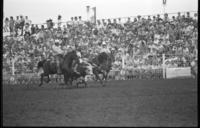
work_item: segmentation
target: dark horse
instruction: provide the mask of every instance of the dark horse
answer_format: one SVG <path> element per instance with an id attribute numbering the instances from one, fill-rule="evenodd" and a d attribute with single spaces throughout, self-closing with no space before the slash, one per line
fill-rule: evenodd
<path id="1" fill-rule="evenodd" d="M 39 61 L 37 66 L 38 70 L 42 70 L 41 69 L 44 71 L 40 74 L 41 78 L 41 84 L 40 82 L 39 86 L 42 86 L 43 82 L 43 79 L 46 75 L 48 78 L 47 82 L 48 84 L 50 80 L 49 75 L 56 74 L 57 74 L 57 67 L 56 62 L 53 62 L 49 60 L 44 59 L 46 60 Z M 62 61 L 63 57 L 62 55 L 59 55 L 60 61 Z M 57 82 L 57 79 L 56 80 Z"/>
<path id="2" fill-rule="evenodd" d="M 76 80 L 81 77 L 85 78 L 86 75 L 92 75 L 93 73 L 92 69 L 92 65 L 90 63 L 86 62 L 81 62 L 80 64 L 80 61 L 77 55 L 76 51 L 72 51 L 63 56 L 61 55 L 59 56 L 60 66 L 62 73 L 64 76 L 64 78 L 65 84 L 69 84 L 72 85 L 72 83 L 75 79 Z M 43 78 L 44 76 L 48 76 L 48 82 L 50 81 L 49 76 L 51 74 L 57 74 L 57 67 L 55 62 L 52 62 L 45 60 L 38 62 L 38 69 L 42 68 L 43 69 L 43 73 L 41 73 L 41 82 L 40 87 L 43 83 Z M 74 64 L 78 64 L 77 71 L 81 74 L 77 74 L 73 69 Z M 86 80 L 82 80 L 82 84 L 83 82 L 85 85 L 85 87 L 87 83 L 84 81 Z M 80 82 L 76 84 L 78 85 Z"/>
<path id="3" fill-rule="evenodd" d="M 107 81 L 108 74 L 110 71 L 112 67 L 112 64 L 114 60 L 114 56 L 112 51 L 109 55 L 109 53 L 102 52 L 104 53 L 101 53 L 94 58 L 93 58 L 91 63 L 92 63 L 94 67 L 93 68 L 93 72 L 96 78 L 96 80 L 99 80 L 102 85 L 106 85 L 104 83 L 104 81 Z M 103 75 L 102 80 L 99 75 L 101 74 Z"/>
<path id="4" fill-rule="evenodd" d="M 77 55 L 76 51 L 71 51 L 73 52 L 70 52 L 66 55 L 64 57 L 63 64 L 62 62 L 61 69 L 63 70 L 65 82 L 67 85 L 68 81 L 71 86 L 73 84 L 71 83 L 75 80 L 76 80 L 81 77 L 85 77 L 87 75 L 92 75 L 92 65 L 86 62 L 80 62 L 80 61 Z M 81 74 L 78 74 L 73 70 L 74 64 L 78 64 L 77 71 Z M 86 83 L 84 79 L 82 82 L 85 84 L 86 87 Z M 78 85 L 78 84 L 81 82 L 77 83 L 77 87 Z"/>
<path id="5" fill-rule="evenodd" d="M 60 63 L 60 67 L 62 72 L 60 73 L 64 75 L 64 78 L 65 84 L 68 84 L 69 81 L 71 85 L 72 83 L 72 79 L 73 81 L 72 77 L 73 73 L 74 73 L 72 67 L 73 62 L 78 62 L 78 57 L 76 53 L 76 51 L 73 51 L 68 53 L 64 56 L 62 55 L 58 55 Z M 57 74 L 57 67 L 56 62 L 46 61 L 48 60 L 43 60 L 39 62 L 37 68 L 39 69 L 43 69 L 43 73 L 40 74 L 41 78 L 41 82 L 39 86 L 41 86 L 43 83 L 43 77 L 46 76 L 48 77 L 48 81 L 46 82 L 49 82 L 50 81 L 49 76 L 51 74 Z"/>
<path id="6" fill-rule="evenodd" d="M 76 51 L 72 51 L 70 52 L 64 56 L 63 61 L 61 65 L 61 69 L 64 75 L 64 78 L 65 84 L 68 84 L 68 81 L 71 86 L 72 84 L 73 79 L 74 81 L 73 76 L 75 74 L 73 70 L 73 66 L 74 64 L 79 62 L 79 59 L 76 53 Z"/>

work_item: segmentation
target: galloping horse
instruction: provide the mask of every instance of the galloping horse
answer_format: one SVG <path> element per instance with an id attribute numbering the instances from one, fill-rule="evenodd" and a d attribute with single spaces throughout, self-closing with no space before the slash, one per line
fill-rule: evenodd
<path id="1" fill-rule="evenodd" d="M 45 76 L 49 77 L 48 78 L 47 84 L 48 83 L 49 83 L 50 80 L 49 75 L 56 74 L 57 74 L 57 68 L 58 68 L 56 64 L 56 62 L 52 62 L 49 60 L 45 60 L 47 59 L 40 61 L 39 61 L 37 66 L 38 70 L 42 70 L 41 69 L 44 71 L 40 74 L 41 78 L 41 84 L 40 82 L 39 86 L 42 86 L 43 82 L 44 75 Z M 59 55 L 60 61 L 61 63 L 63 60 L 63 56 L 61 55 Z M 57 82 L 57 79 L 56 80 Z"/>
<path id="2" fill-rule="evenodd" d="M 91 68 L 92 66 L 88 63 L 84 63 L 80 62 L 80 61 L 77 55 L 76 51 L 72 51 L 70 52 L 66 55 L 64 56 L 63 61 L 61 65 L 61 69 L 63 70 L 65 82 L 67 85 L 68 81 L 71 86 L 74 79 L 75 80 L 81 77 L 85 77 L 87 75 L 91 75 L 92 73 L 92 68 Z M 79 71 L 80 74 L 77 74 L 75 71 L 74 73 L 73 66 L 74 64 L 78 64 L 77 71 Z M 84 80 L 83 82 L 86 84 Z"/>
<path id="3" fill-rule="evenodd" d="M 91 64 L 93 64 L 94 68 L 93 66 L 93 72 L 96 78 L 97 81 L 98 79 L 103 86 L 105 85 L 104 82 L 105 81 L 106 83 L 108 75 L 108 74 L 110 71 L 112 67 L 112 63 L 114 62 L 114 56 L 112 51 L 109 55 L 109 53 L 102 52 L 104 53 L 101 53 L 92 59 Z M 99 75 L 101 74 L 103 75 L 102 80 Z"/>
<path id="4" fill-rule="evenodd" d="M 91 70 L 91 65 L 83 63 L 79 63 L 79 59 L 76 53 L 76 51 L 71 51 L 64 56 L 60 55 L 59 57 L 61 72 L 62 70 L 61 74 L 65 75 L 64 76 L 65 85 L 66 84 L 70 83 L 68 84 L 72 85 L 73 80 L 75 80 L 79 78 L 80 77 L 85 77 L 87 75 L 91 75 L 92 69 Z M 57 74 L 57 66 L 55 62 L 52 62 L 45 60 L 38 62 L 38 69 L 42 68 L 44 72 L 42 73 L 41 74 L 41 80 L 40 87 L 43 83 L 43 78 L 44 76 L 48 76 L 48 82 L 50 81 L 49 76 L 51 74 Z M 73 63 L 78 63 L 78 67 L 77 69 L 80 73 L 81 74 L 76 74 L 73 69 Z M 84 83 L 86 82 L 84 81 L 83 81 Z"/>

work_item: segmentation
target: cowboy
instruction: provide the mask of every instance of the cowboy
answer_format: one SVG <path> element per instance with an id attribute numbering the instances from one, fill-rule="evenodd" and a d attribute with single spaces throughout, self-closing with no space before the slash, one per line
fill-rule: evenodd
<path id="1" fill-rule="evenodd" d="M 25 20 L 23 16 L 21 14 L 20 16 L 20 26 L 21 32 L 21 36 L 23 36 L 24 27 L 25 23 Z"/>
<path id="2" fill-rule="evenodd" d="M 56 39 L 54 44 L 53 44 L 52 48 L 56 61 L 57 69 L 57 73 L 60 74 L 61 74 L 60 63 L 59 59 L 62 54 L 63 56 L 64 52 L 61 48 L 59 40 Z"/>
<path id="3" fill-rule="evenodd" d="M 101 53 L 105 52 L 106 53 L 111 53 L 110 49 L 108 47 L 104 41 L 102 44 L 102 46 L 100 52 Z"/>

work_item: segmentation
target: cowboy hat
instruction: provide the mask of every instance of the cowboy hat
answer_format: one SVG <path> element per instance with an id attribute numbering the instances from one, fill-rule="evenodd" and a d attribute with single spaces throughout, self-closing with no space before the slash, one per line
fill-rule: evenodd
<path id="1" fill-rule="evenodd" d="M 102 41 L 102 45 L 106 45 L 106 44 L 105 40 L 103 43 Z"/>
<path id="2" fill-rule="evenodd" d="M 59 43 L 59 40 L 57 39 L 54 41 Z"/>

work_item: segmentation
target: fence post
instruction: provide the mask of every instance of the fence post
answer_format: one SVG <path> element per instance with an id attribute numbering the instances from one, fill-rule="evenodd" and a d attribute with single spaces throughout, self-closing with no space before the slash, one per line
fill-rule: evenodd
<path id="1" fill-rule="evenodd" d="M 163 65 L 162 63 L 163 75 L 164 80 L 166 77 L 165 76 L 166 72 L 164 71 L 166 71 L 165 66 L 165 54 L 162 54 L 162 59 Z"/>
<path id="2" fill-rule="evenodd" d="M 122 56 L 122 69 L 124 69 L 125 65 L 125 59 L 123 54 Z"/>
<path id="3" fill-rule="evenodd" d="M 15 73 L 15 68 L 14 64 L 15 62 L 14 58 L 12 58 L 12 74 L 14 77 Z"/>

